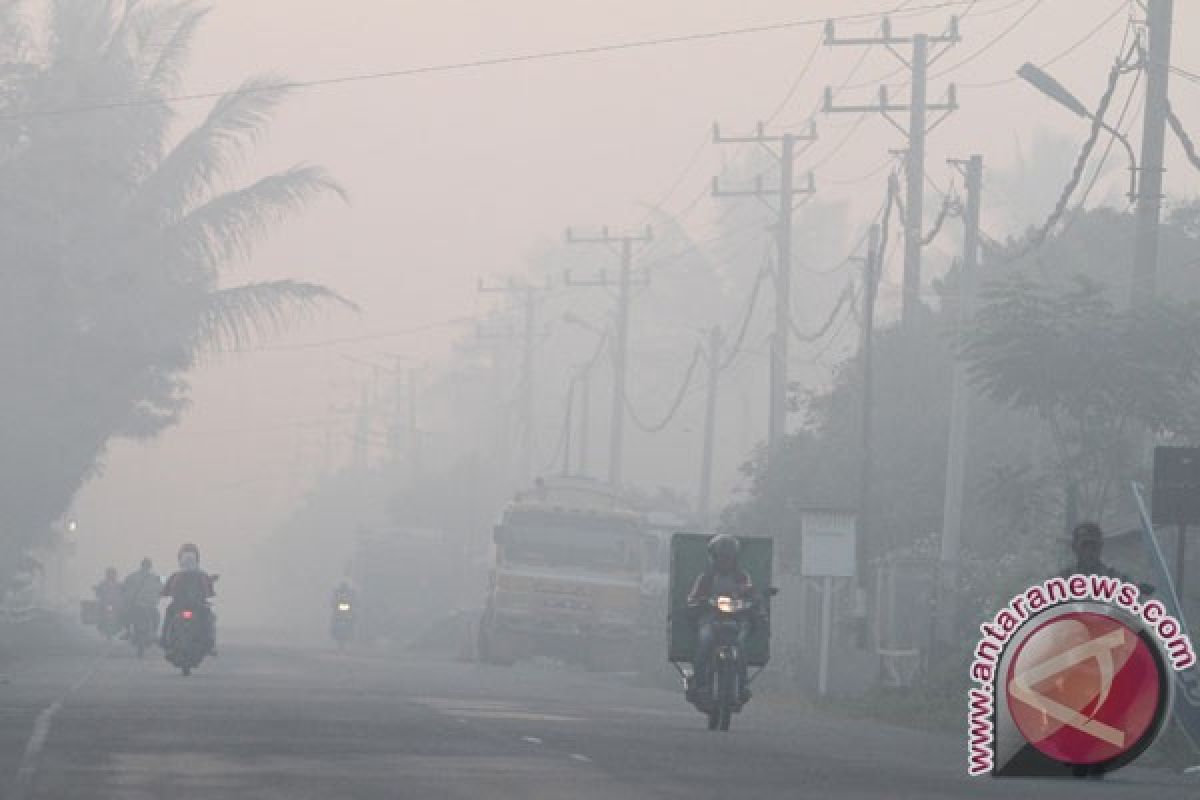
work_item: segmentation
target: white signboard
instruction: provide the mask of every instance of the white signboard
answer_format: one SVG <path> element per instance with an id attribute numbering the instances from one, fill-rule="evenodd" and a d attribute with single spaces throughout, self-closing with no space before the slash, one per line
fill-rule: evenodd
<path id="1" fill-rule="evenodd" d="M 844 511 L 802 511 L 801 516 L 801 575 L 808 577 L 850 577 L 855 575 L 856 513 Z"/>

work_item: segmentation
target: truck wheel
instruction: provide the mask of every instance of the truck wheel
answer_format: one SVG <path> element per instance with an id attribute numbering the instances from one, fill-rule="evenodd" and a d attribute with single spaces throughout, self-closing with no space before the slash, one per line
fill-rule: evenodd
<path id="1" fill-rule="evenodd" d="M 512 666 L 516 660 L 509 654 L 509 649 L 497 643 L 492 633 L 485 627 L 481 625 L 478 640 L 479 658 L 481 662 L 501 666 Z"/>

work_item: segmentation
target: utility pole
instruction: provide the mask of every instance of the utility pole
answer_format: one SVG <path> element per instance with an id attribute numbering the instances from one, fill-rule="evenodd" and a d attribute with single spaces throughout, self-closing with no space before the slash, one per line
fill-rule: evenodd
<path id="1" fill-rule="evenodd" d="M 759 177 L 752 189 L 734 190 L 722 189 L 717 178 L 713 178 L 712 193 L 713 197 L 778 197 L 778 218 L 775 228 L 777 246 L 776 269 L 774 277 L 775 299 L 775 321 L 770 348 L 769 406 L 768 423 L 768 458 L 772 456 L 786 432 L 788 373 L 788 345 L 791 334 L 791 293 L 792 231 L 794 200 L 797 195 L 811 197 L 815 192 L 813 174 L 809 172 L 806 186 L 796 187 L 794 177 L 795 147 L 797 142 L 812 143 L 818 138 L 812 122 L 807 133 L 799 135 L 788 133 L 776 136 L 766 135 L 763 124 L 759 123 L 756 133 L 750 136 L 728 137 L 722 135 L 717 124 L 713 129 L 713 141 L 718 144 L 751 143 L 768 147 L 779 144 L 780 179 L 778 188 L 764 188 Z"/>
<path id="2" fill-rule="evenodd" d="M 954 615 L 957 597 L 957 587 L 963 513 L 969 406 L 969 391 L 966 368 L 963 360 L 955 358 L 953 369 L 950 421 L 940 556 L 939 640 L 948 642 L 954 634 L 956 626 Z M 949 162 L 963 173 L 966 187 L 966 206 L 963 213 L 964 241 L 959 280 L 959 297 L 957 305 L 957 331 L 960 336 L 965 330 L 972 312 L 978 268 L 979 240 L 983 163 L 982 155 L 972 155 L 967 161 L 953 160 Z"/>
<path id="3" fill-rule="evenodd" d="M 356 470 L 364 472 L 369 464 L 369 438 L 371 434 L 371 419 L 369 383 L 364 380 L 360 391 L 360 397 L 355 429 L 352 444 L 352 462 Z"/>
<path id="4" fill-rule="evenodd" d="M 926 136 L 952 112 L 958 109 L 955 84 L 949 84 L 947 102 L 933 104 L 927 103 L 927 73 L 930 62 L 929 47 L 933 43 L 951 45 L 960 41 L 957 17 L 952 17 L 946 33 L 936 35 L 920 34 L 909 36 L 893 36 L 890 18 L 884 16 L 880 36 L 840 38 L 835 35 L 834 21 L 828 20 L 825 30 L 825 43 L 830 46 L 849 45 L 864 46 L 883 45 L 911 70 L 911 92 L 908 104 L 890 102 L 887 86 L 880 86 L 878 104 L 834 106 L 832 87 L 825 88 L 824 113 L 880 113 L 908 139 L 906 162 L 906 202 L 903 215 L 905 234 L 903 294 L 903 321 L 909 324 L 920 300 Z M 907 130 L 890 115 L 904 111 L 909 113 Z M 929 111 L 943 111 L 943 115 L 931 125 L 926 122 Z M 895 45 L 911 45 L 911 58 L 906 58 L 896 49 Z"/>
<path id="5" fill-rule="evenodd" d="M 587 477 L 590 472 L 590 464 L 589 453 L 591 418 L 590 407 L 591 389 L 591 367 L 589 363 L 581 372 L 578 383 L 581 392 L 579 429 L 578 434 L 578 474 L 583 477 Z"/>
<path id="6" fill-rule="evenodd" d="M 422 446 L 421 435 L 418 425 L 418 368 L 413 367 L 407 370 L 408 384 L 408 430 L 410 465 L 410 485 L 416 487 L 422 474 Z"/>
<path id="7" fill-rule="evenodd" d="M 648 285 L 648 275 L 644 273 L 635 277 L 633 273 L 633 250 L 635 245 L 650 242 L 653 237 L 652 229 L 647 225 L 643 233 L 635 235 L 611 236 L 606 226 L 596 237 L 577 237 L 569 227 L 566 236 L 568 244 L 588 244 L 619 245 L 620 269 L 616 284 L 618 290 L 615 314 L 616 343 L 613 353 L 613 388 L 610 435 L 608 481 L 614 487 L 620 487 L 623 475 L 623 432 L 624 428 L 630 307 L 633 285 Z M 609 287 L 613 285 L 605 270 L 597 278 L 589 280 L 574 280 L 568 271 L 565 276 L 566 284 L 572 286 Z"/>
<path id="8" fill-rule="evenodd" d="M 1146 58 L 1147 83 L 1136 210 L 1135 261 L 1131 291 L 1131 306 L 1141 309 L 1153 300 L 1155 293 L 1163 178 L 1164 143 L 1173 9 L 1173 0 L 1147 0 L 1148 51 Z"/>
<path id="9" fill-rule="evenodd" d="M 537 296 L 540 289 L 510 280 L 505 286 L 487 287 L 480 279 L 477 290 L 482 293 L 505 293 L 520 297 L 523 311 L 522 350 L 522 373 L 519 400 L 521 427 L 521 448 L 520 465 L 521 479 L 526 482 L 532 480 L 534 468 L 535 428 L 536 411 L 534 386 L 535 374 L 537 308 Z"/>
<path id="10" fill-rule="evenodd" d="M 710 514 L 715 435 L 715 426 L 723 338 L 720 326 L 714 326 L 709 332 L 707 360 L 708 368 L 708 379 L 704 428 L 704 435 L 700 482 L 698 493 L 698 511 L 701 525 L 708 529 L 711 522 Z"/>
<path id="11" fill-rule="evenodd" d="M 873 352 L 874 312 L 882 259 L 882 249 L 880 224 L 873 224 L 868 233 L 868 251 L 863 263 L 862 286 L 863 309 L 860 338 L 862 379 L 860 434 L 860 469 L 856 556 L 856 572 L 860 590 L 866 591 L 871 585 L 869 573 L 870 562 L 871 524 L 870 508 L 872 501 L 874 389 Z"/>

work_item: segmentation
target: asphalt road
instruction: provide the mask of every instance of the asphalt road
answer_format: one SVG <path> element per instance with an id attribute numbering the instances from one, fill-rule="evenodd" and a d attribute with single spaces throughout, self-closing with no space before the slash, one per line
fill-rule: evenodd
<path id="1" fill-rule="evenodd" d="M 823 716 L 757 697 L 726 734 L 707 732 L 703 719 L 671 691 L 636 687 L 628 676 L 589 674 L 538 663 L 505 668 L 382 653 L 275 647 L 226 640 L 219 658 L 206 661 L 192 677 L 184 678 L 157 656 L 138 661 L 125 648 L 36 659 L 15 667 L 0 688 L 0 785 L 13 800 L 131 798 L 321 798 L 478 798 L 569 799 L 789 797 L 794 798 L 949 798 L 986 797 L 1172 798 L 1197 795 L 1200 781 L 1155 770 L 1133 768 L 1101 782 L 1005 782 L 965 777 L 962 741 L 868 722 Z"/>

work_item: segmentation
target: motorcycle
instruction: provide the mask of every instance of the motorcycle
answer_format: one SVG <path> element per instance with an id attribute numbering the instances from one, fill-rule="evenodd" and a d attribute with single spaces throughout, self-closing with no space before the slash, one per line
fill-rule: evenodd
<path id="1" fill-rule="evenodd" d="M 139 659 L 144 657 L 145 650 L 154 644 L 158 625 L 158 615 L 155 608 L 140 606 L 135 606 L 130 609 L 130 616 L 131 630 L 129 638 L 130 643 L 135 649 Z"/>
<path id="2" fill-rule="evenodd" d="M 190 604 L 180 606 L 168 624 L 165 640 L 164 652 L 166 660 L 180 669 L 185 677 L 190 675 L 192 670 L 198 666 L 211 649 L 210 636 L 205 616 L 212 613 L 205 604 Z"/>
<path id="3" fill-rule="evenodd" d="M 343 649 L 353 638 L 354 626 L 354 617 L 352 605 L 347 599 L 340 599 L 334 608 L 331 623 L 331 635 L 338 645 L 339 649 Z"/>
<path id="4" fill-rule="evenodd" d="M 111 641 L 122 629 L 121 611 L 115 603 L 105 602 L 100 605 L 97 628 L 107 641 Z"/>
<path id="5" fill-rule="evenodd" d="M 758 610 L 758 602 L 749 598 L 739 598 L 721 595 L 710 599 L 708 603 L 715 638 L 707 666 L 708 683 L 704 692 L 693 700 L 696 709 L 706 715 L 709 730 L 729 731 L 732 715 L 741 711 L 744 706 L 742 699 L 744 688 L 740 666 L 743 655 L 740 650 L 743 645 L 743 629 L 751 623 L 751 618 Z M 694 675 L 685 675 L 685 685 L 694 679 Z M 769 598 L 776 593 L 777 589 L 769 589 L 766 594 Z"/>

